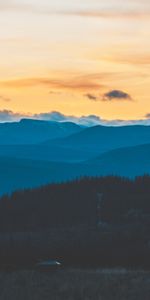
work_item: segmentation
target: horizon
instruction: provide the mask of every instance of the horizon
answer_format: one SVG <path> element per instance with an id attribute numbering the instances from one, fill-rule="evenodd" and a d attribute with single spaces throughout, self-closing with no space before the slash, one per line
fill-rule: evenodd
<path id="1" fill-rule="evenodd" d="M 4 110 L 4 111 L 0 116 L 1 116 L 0 120 L 0 124 L 11 123 L 18 123 L 23 120 L 32 120 L 39 121 L 52 122 L 61 123 L 68 122 L 76 124 L 82 126 L 86 127 L 101 126 L 112 127 L 133 126 L 138 126 L 136 125 L 143 126 L 150 126 L 150 119 L 132 120 L 106 120 L 101 118 L 97 115 L 81 115 L 77 117 L 78 116 L 69 115 L 65 115 L 59 112 L 55 111 L 44 113 L 30 115 L 14 113 L 10 111 Z"/>

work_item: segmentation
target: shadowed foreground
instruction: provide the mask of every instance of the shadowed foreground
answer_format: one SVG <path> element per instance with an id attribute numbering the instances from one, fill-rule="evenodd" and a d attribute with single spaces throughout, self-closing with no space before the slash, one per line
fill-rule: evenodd
<path id="1" fill-rule="evenodd" d="M 140 300 L 150 300 L 150 272 L 118 270 L 112 270 L 63 270 L 51 273 L 42 273 L 31 271 L 22 271 L 6 273 L 7 272 L 0 272 L 0 299 L 3 300 L 54 300 L 110 300 L 129 300 L 133 299 Z"/>

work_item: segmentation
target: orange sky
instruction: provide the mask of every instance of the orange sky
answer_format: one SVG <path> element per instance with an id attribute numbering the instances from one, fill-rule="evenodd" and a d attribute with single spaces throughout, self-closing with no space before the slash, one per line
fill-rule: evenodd
<path id="1" fill-rule="evenodd" d="M 59 111 L 65 114 L 70 114 L 78 116 L 92 114 L 98 115 L 105 119 L 140 119 L 150 112 L 150 7 L 150 0 L 108 0 L 104 1 L 98 0 L 86 0 L 80 1 L 76 0 L 15 0 L 0 0 L 0 7 L 0 110 L 10 110 L 14 112 L 31 113 L 38 113 L 54 111 Z M 111 97 L 113 91 L 121 91 L 122 95 L 116 93 L 116 97 Z M 123 97 L 124 93 L 130 97 Z"/>

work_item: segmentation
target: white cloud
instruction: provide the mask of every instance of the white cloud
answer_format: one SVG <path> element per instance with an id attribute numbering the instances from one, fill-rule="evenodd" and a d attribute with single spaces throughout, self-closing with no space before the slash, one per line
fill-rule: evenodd
<path id="1" fill-rule="evenodd" d="M 55 111 L 44 113 L 38 114 L 34 114 L 14 113 L 13 111 L 9 110 L 1 110 L 0 113 L 0 121 L 1 123 L 6 122 L 14 122 L 19 121 L 23 118 L 33 119 L 49 121 L 56 122 L 73 122 L 80 125 L 89 127 L 98 125 L 109 126 L 115 126 L 136 125 L 150 125 L 150 116 L 146 118 L 137 120 L 118 120 L 120 119 L 112 120 L 107 120 L 103 119 L 98 116 L 94 115 L 90 115 L 77 117 L 72 115 L 65 115 L 59 112 Z"/>

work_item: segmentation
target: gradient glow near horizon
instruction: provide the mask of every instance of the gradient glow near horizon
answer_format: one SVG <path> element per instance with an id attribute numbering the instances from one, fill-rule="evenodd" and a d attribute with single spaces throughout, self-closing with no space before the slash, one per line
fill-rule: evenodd
<path id="1" fill-rule="evenodd" d="M 29 115 L 55 111 L 59 111 L 64 114 L 79 116 L 84 115 L 97 115 L 108 120 L 118 119 L 129 120 L 144 119 L 150 111 L 150 0 L 108 0 L 104 1 L 98 0 L 85 0 L 81 1 L 75 0 L 15 0 L 0 0 L 0 111 L 8 110 Z M 111 91 L 122 91 L 128 98 L 116 93 L 116 98 Z"/>

